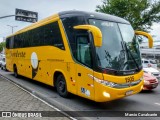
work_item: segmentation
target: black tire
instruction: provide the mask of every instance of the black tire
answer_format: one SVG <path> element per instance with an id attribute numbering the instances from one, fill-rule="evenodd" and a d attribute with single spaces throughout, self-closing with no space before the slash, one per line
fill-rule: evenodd
<path id="1" fill-rule="evenodd" d="M 6 66 L 5 64 L 4 69 L 6 71 L 7 71 Z"/>
<path id="2" fill-rule="evenodd" d="M 17 68 L 18 67 L 14 66 L 14 75 L 17 79 L 19 75 L 18 76 Z"/>
<path id="3" fill-rule="evenodd" d="M 8 71 L 5 65 L 5 71 L 7 72 Z"/>
<path id="4" fill-rule="evenodd" d="M 63 75 L 61 74 L 57 77 L 56 82 L 56 89 L 59 95 L 65 98 L 67 98 L 69 96 L 69 92 L 67 91 L 67 87 L 65 79 Z"/>

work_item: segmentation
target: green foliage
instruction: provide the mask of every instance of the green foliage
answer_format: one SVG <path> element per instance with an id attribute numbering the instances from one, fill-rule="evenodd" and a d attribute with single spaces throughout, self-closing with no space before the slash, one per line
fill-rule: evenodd
<path id="1" fill-rule="evenodd" d="M 0 52 L 2 52 L 4 46 L 5 49 L 5 42 L 1 42 L 0 45 Z"/>
<path id="2" fill-rule="evenodd" d="M 101 12 L 118 16 L 123 18 L 129 21 L 132 25 L 135 30 L 140 30 L 147 31 L 152 28 L 151 27 L 154 21 L 155 22 L 160 22 L 160 0 L 103 0 L 103 4 L 102 5 L 98 5 L 96 9 L 97 12 Z"/>

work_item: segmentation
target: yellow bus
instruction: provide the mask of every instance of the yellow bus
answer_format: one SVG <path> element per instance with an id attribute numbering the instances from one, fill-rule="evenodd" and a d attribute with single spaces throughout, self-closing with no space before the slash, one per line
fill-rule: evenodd
<path id="1" fill-rule="evenodd" d="M 139 31 L 134 31 L 129 22 L 121 18 L 107 14 L 78 11 L 64 11 L 66 12 L 61 12 L 31 25 L 6 38 L 6 60 L 7 64 L 6 66 L 8 70 L 14 72 L 15 77 L 21 75 L 46 84 L 55 87 L 59 95 L 63 97 L 68 97 L 70 93 L 98 102 L 103 102 L 112 100 L 135 94 L 141 91 L 143 84 L 143 75 L 141 59 L 138 40 L 136 35 L 142 35 L 147 37 L 149 41 L 149 46 L 152 47 L 153 41 L 151 36 L 147 33 Z"/>

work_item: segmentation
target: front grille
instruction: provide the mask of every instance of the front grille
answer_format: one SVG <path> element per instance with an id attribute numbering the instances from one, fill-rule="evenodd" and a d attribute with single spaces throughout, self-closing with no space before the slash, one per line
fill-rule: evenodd
<path id="1" fill-rule="evenodd" d="M 129 83 L 121 84 L 117 84 L 112 88 L 118 88 L 118 89 L 131 87 L 137 85 L 142 81 L 140 80 L 132 82 Z"/>

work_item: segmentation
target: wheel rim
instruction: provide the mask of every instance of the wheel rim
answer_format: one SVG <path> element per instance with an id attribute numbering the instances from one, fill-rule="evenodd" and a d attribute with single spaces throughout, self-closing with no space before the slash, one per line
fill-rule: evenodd
<path id="1" fill-rule="evenodd" d="M 56 80 L 56 88 L 59 95 L 63 97 L 68 97 L 69 95 L 68 91 L 67 90 L 67 85 L 65 79 L 63 75 L 59 75 Z"/>
<path id="2" fill-rule="evenodd" d="M 59 81 L 58 88 L 61 93 L 63 93 L 65 92 L 65 83 L 62 79 Z"/>

